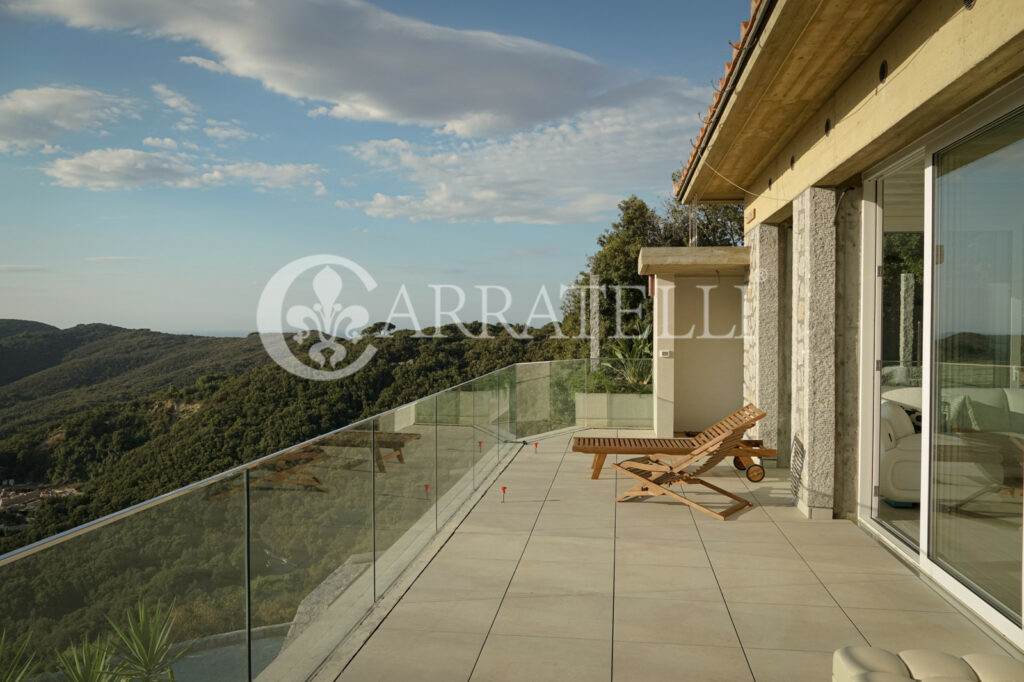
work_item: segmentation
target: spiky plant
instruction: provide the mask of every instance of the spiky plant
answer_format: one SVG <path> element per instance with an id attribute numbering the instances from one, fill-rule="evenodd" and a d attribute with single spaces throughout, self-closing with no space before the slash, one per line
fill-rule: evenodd
<path id="1" fill-rule="evenodd" d="M 618 338 L 608 347 L 615 360 L 605 360 L 600 365 L 623 387 L 629 390 L 633 390 L 651 384 L 653 367 L 652 358 L 653 346 L 650 327 L 644 327 L 642 333 L 636 334 L 636 327 L 631 325 L 634 338 Z"/>
<path id="2" fill-rule="evenodd" d="M 120 676 L 142 682 L 175 682 L 172 665 L 185 655 L 185 650 L 172 654 L 171 632 L 174 620 L 170 607 L 164 610 L 158 601 L 156 607 L 148 607 L 140 601 L 135 612 L 127 609 L 125 624 L 122 628 L 108 618 L 116 634 L 113 653 Z"/>
<path id="3" fill-rule="evenodd" d="M 59 669 L 65 681 L 72 682 L 118 682 L 123 679 L 119 672 L 112 668 L 112 662 L 109 648 L 98 639 L 94 641 L 86 639 L 79 646 L 71 648 L 65 652 L 56 652 Z"/>
<path id="4" fill-rule="evenodd" d="M 6 631 L 0 631 L 0 682 L 24 682 L 28 680 L 37 667 L 34 660 L 34 655 L 28 653 L 28 647 L 31 634 L 27 635 L 19 648 L 14 649 L 13 643 L 8 644 Z"/>

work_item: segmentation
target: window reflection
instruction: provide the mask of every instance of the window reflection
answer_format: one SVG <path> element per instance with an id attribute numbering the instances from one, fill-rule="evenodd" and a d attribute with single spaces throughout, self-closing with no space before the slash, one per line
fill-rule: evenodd
<path id="1" fill-rule="evenodd" d="M 924 244 L 924 158 L 919 158 L 880 181 L 883 218 L 879 307 L 880 346 L 877 352 L 881 362 L 879 440 L 877 471 L 878 496 L 875 518 L 916 548 L 919 542 L 922 445 L 921 420 L 922 398 L 922 347 Z"/>
<path id="2" fill-rule="evenodd" d="M 1024 324 L 1024 125 L 1024 116 L 1019 112 L 936 155 L 933 384 L 935 394 L 932 402 L 931 557 L 1019 624 L 1021 604 L 1022 507 L 1021 484 L 1024 449 Z"/>

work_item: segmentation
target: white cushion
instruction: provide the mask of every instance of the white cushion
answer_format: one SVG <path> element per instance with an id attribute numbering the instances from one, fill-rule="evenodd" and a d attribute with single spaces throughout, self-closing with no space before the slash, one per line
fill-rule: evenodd
<path id="1" fill-rule="evenodd" d="M 881 408 L 881 418 L 889 422 L 895 434 L 896 439 L 898 440 L 915 433 L 913 422 L 902 407 L 890 401 L 882 401 Z"/>
<path id="2" fill-rule="evenodd" d="M 866 673 L 886 673 L 902 675 L 902 679 L 910 679 L 907 667 L 897 655 L 883 649 L 866 646 L 851 646 L 835 650 L 833 657 L 833 678 L 838 682 L 851 682 L 856 676 Z"/>
<path id="3" fill-rule="evenodd" d="M 975 682 L 979 681 L 972 669 L 963 659 L 943 652 L 924 649 L 914 649 L 900 652 L 899 656 L 907 667 L 914 679 L 921 680 L 929 680 L 933 678 L 944 677 L 969 680 Z"/>
<path id="4" fill-rule="evenodd" d="M 880 422 L 880 442 L 883 451 L 892 450 L 897 447 L 897 440 L 894 429 L 889 421 L 883 418 Z"/>
<path id="5" fill-rule="evenodd" d="M 972 668 L 981 682 L 1012 682 L 1024 680 L 1024 664 L 1007 656 L 988 654 L 968 654 L 963 658 Z"/>
<path id="6" fill-rule="evenodd" d="M 943 652 L 919 649 L 903 651 L 898 656 L 881 648 L 862 646 L 853 646 L 835 650 L 833 657 L 833 682 L 900 682 L 906 680 L 918 680 L 924 682 L 1021 682 L 1024 678 L 1024 663 L 1007 656 L 988 654 L 970 654 L 960 658 Z"/>

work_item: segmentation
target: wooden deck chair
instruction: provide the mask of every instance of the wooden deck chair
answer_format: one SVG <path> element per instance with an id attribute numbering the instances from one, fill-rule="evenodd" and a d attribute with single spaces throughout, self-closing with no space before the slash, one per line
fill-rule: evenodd
<path id="1" fill-rule="evenodd" d="M 582 436 L 574 438 L 572 450 L 593 455 L 591 479 L 598 479 L 603 468 L 606 457 L 610 454 L 625 455 L 644 455 L 657 454 L 666 458 L 688 455 L 696 448 L 746 423 L 747 428 L 767 415 L 751 403 L 714 424 L 691 437 L 677 438 L 590 437 Z M 744 470 L 749 481 L 758 482 L 764 478 L 765 472 L 763 465 L 754 463 L 754 458 L 774 458 L 777 450 L 764 448 L 761 440 L 742 440 L 739 447 L 734 450 L 732 456 L 737 469 Z"/>
<path id="2" fill-rule="evenodd" d="M 697 447 L 690 454 L 674 456 L 652 455 L 630 459 L 611 466 L 640 482 L 617 498 L 617 502 L 641 497 L 667 495 L 717 519 L 722 520 L 748 506 L 752 506 L 751 502 L 704 480 L 699 477 L 714 467 L 738 448 L 745 432 L 754 422 L 747 422 L 718 435 Z M 733 505 L 721 512 L 717 512 L 674 491 L 669 487 L 676 484 L 687 485 L 701 485 L 735 501 Z M 692 472 L 683 471 L 685 468 L 698 462 L 699 466 Z"/>

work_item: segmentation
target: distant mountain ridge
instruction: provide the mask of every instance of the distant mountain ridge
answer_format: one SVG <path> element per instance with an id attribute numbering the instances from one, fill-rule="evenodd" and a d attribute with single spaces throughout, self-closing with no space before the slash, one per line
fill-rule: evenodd
<path id="1" fill-rule="evenodd" d="M 0 439 L 23 429 L 94 407 L 144 396 L 165 388 L 189 386 L 202 376 L 216 374 L 238 374 L 269 361 L 257 335 L 224 338 L 161 333 L 145 329 L 128 329 L 106 324 L 84 324 L 62 330 L 39 322 L 0 319 Z"/>

